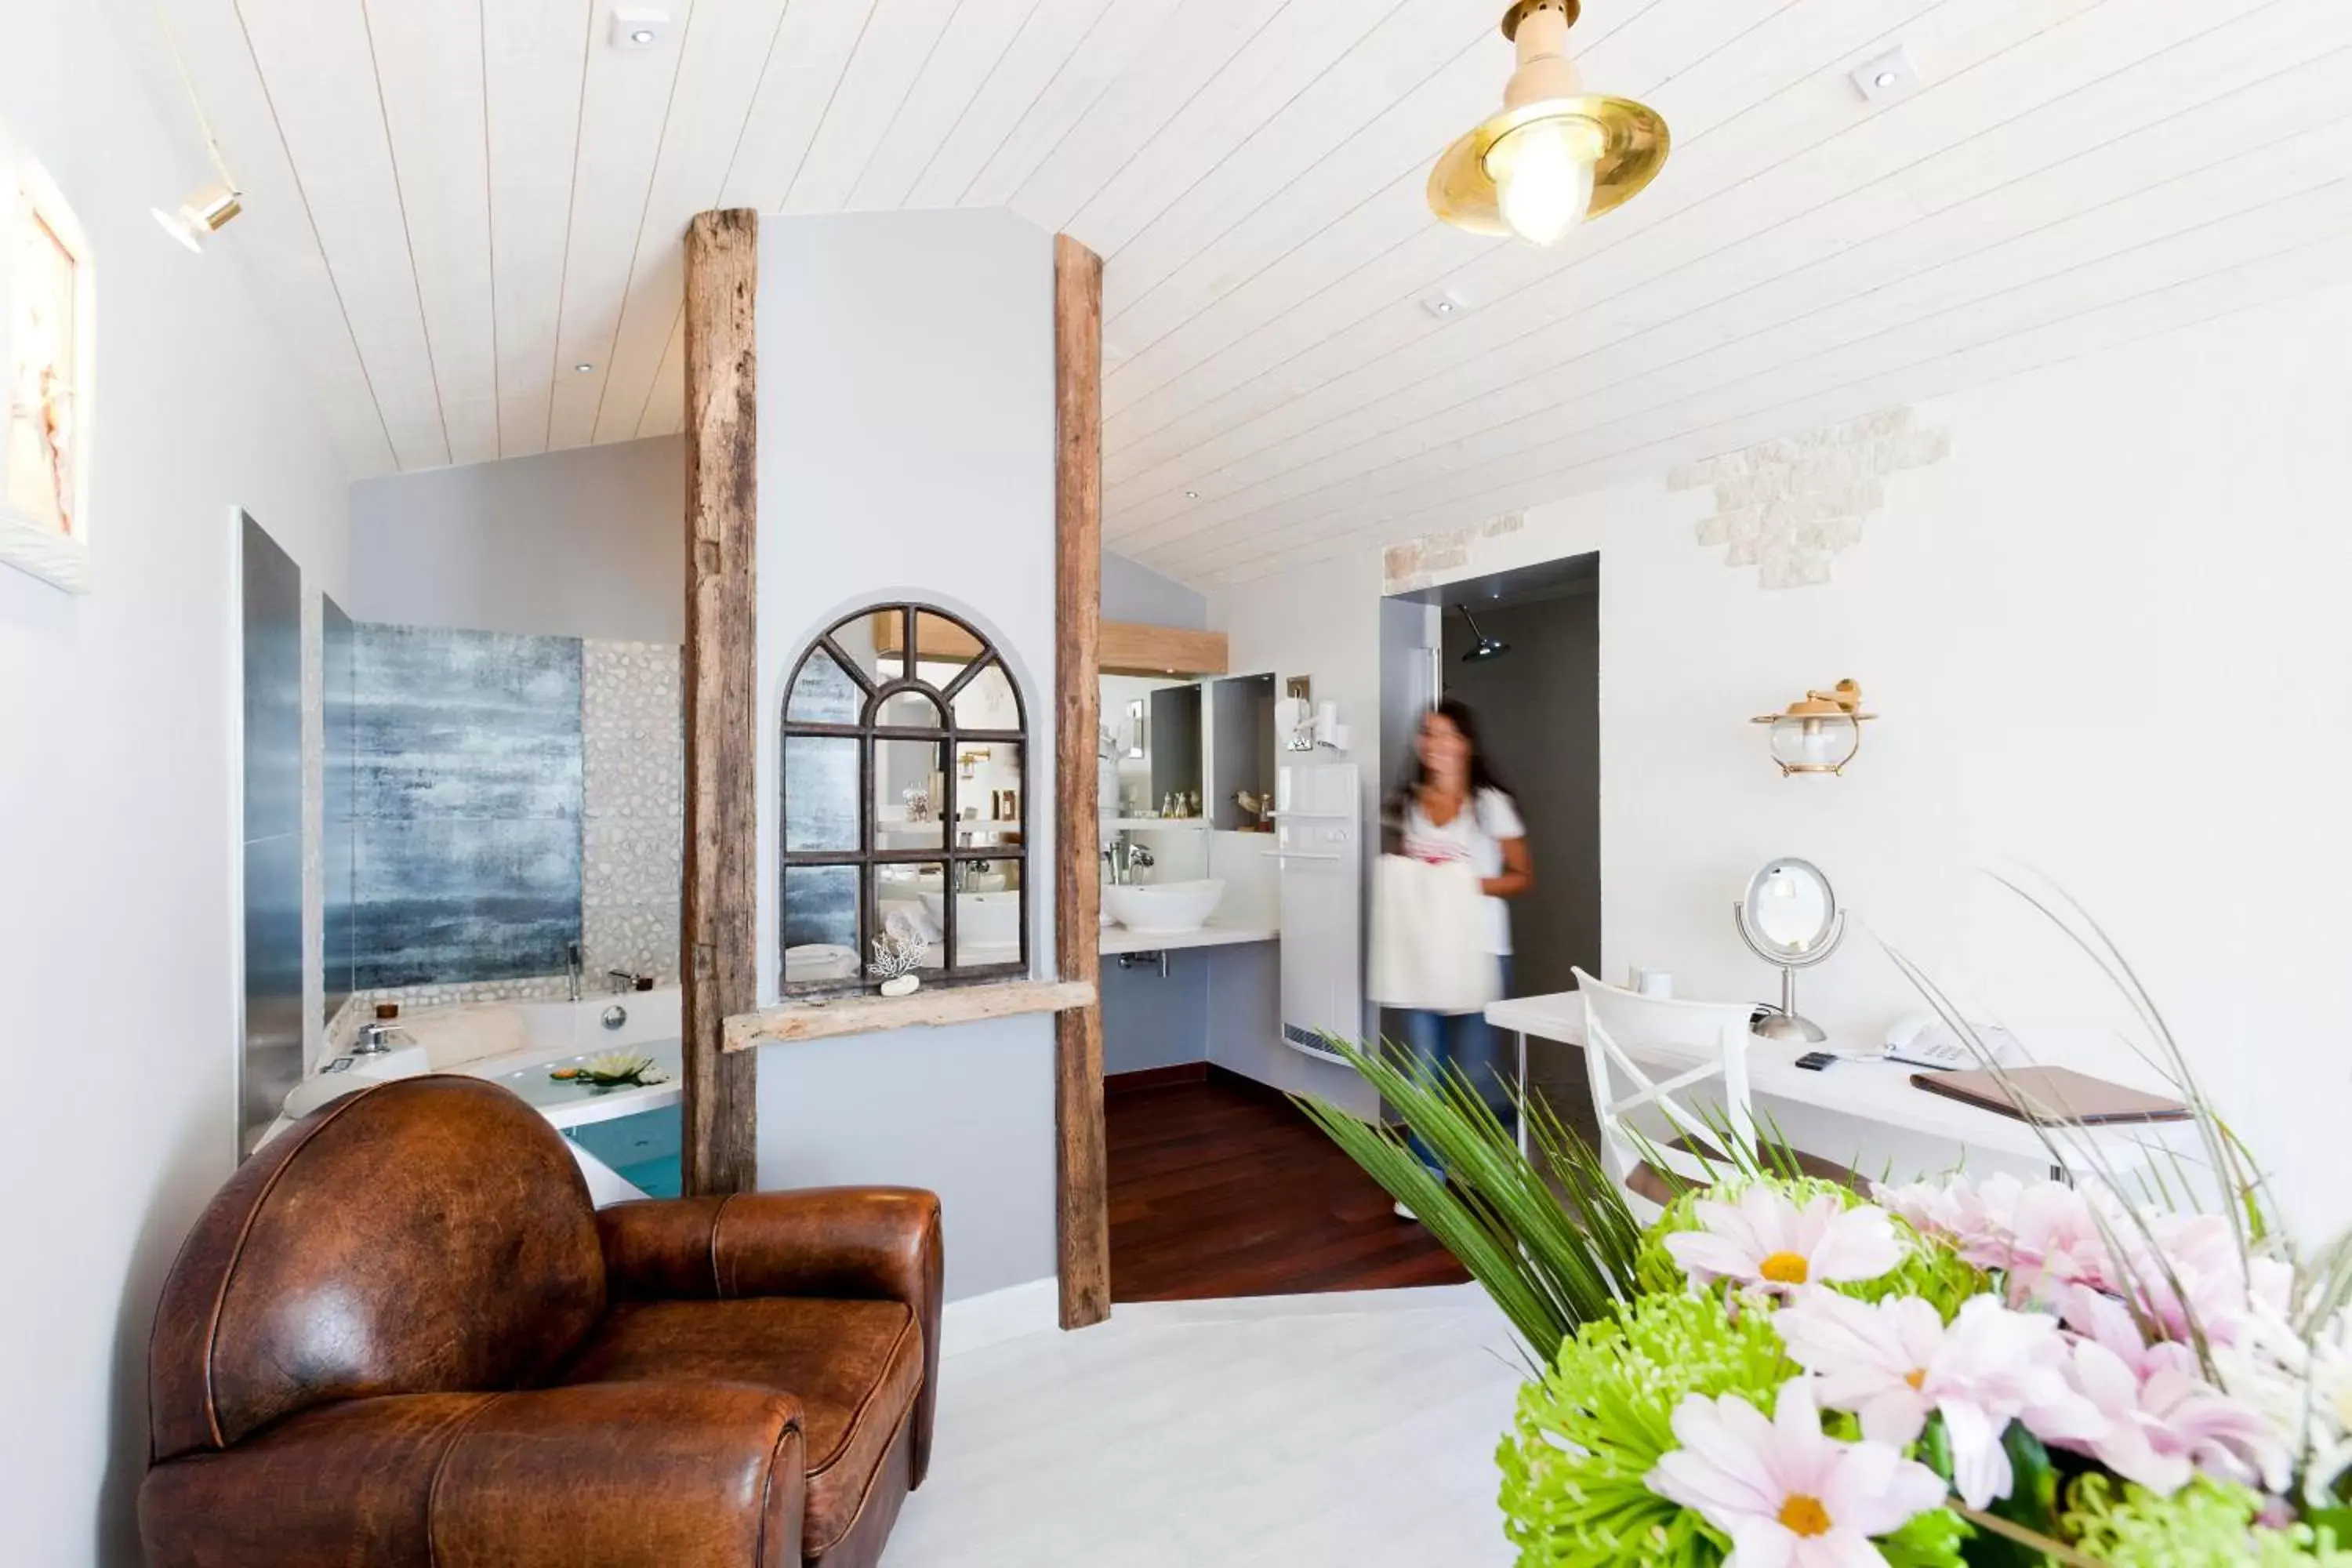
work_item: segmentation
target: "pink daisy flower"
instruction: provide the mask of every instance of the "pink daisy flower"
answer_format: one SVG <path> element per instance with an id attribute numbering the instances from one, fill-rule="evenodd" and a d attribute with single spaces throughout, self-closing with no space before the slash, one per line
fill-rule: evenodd
<path id="1" fill-rule="evenodd" d="M 1725 1568 L 1884 1568 L 1885 1559 L 1871 1541 L 1898 1529 L 1914 1515 L 1942 1504 L 1946 1489 L 1934 1472 L 1881 1442 L 1842 1442 L 1824 1435 L 1809 1384 L 1801 1377 L 1783 1385 L 1770 1421 L 1741 1396 L 1685 1396 L 1671 1419 L 1681 1447 L 1665 1454 L 1644 1479 L 1652 1491 L 1696 1512 L 1732 1539 L 1733 1550 Z"/>
<path id="2" fill-rule="evenodd" d="M 1666 1237 L 1664 1245 L 1674 1260 L 1695 1283 L 1704 1286 L 1724 1279 L 1784 1294 L 1808 1284 L 1871 1280 L 1900 1264 L 1905 1248 L 1885 1212 L 1867 1205 L 1847 1209 L 1834 1194 L 1818 1194 L 1800 1208 L 1780 1191 L 1759 1182 L 1740 1194 L 1735 1205 L 1704 1200 L 1695 1203 L 1694 1215 L 1701 1229 Z"/>

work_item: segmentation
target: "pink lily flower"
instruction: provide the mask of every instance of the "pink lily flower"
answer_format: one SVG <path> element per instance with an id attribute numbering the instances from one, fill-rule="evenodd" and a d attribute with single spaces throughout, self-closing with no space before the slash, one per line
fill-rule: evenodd
<path id="1" fill-rule="evenodd" d="M 1825 1194 L 1811 1198 L 1801 1209 L 1774 1187 L 1759 1183 L 1741 1193 L 1735 1204 L 1702 1200 L 1693 1205 L 1701 1230 L 1667 1236 L 1664 1245 L 1675 1262 L 1695 1283 L 1704 1286 L 1724 1279 L 1783 1295 L 1810 1283 L 1868 1280 L 1885 1273 L 1901 1263 L 1905 1251 L 1885 1212 L 1867 1205 L 1847 1209 L 1836 1196 Z"/>
<path id="2" fill-rule="evenodd" d="M 1843 1442 L 1824 1435 L 1808 1381 L 1799 1378 L 1782 1386 L 1770 1421 L 1739 1395 L 1685 1397 L 1673 1416 L 1673 1429 L 1682 1447 L 1664 1456 L 1644 1479 L 1652 1491 L 1695 1511 L 1730 1537 L 1734 1549 L 1724 1568 L 1868 1568 L 1886 1562 L 1871 1540 L 1898 1529 L 1913 1516 L 1943 1502 L 1945 1485 L 1933 1471 L 1877 1441 Z"/>

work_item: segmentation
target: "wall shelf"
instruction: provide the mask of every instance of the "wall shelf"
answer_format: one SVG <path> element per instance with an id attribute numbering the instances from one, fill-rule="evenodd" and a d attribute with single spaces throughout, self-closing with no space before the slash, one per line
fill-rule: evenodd
<path id="1" fill-rule="evenodd" d="M 798 999 L 726 1019 L 723 1049 L 732 1053 L 771 1044 L 803 1041 L 911 1027 L 945 1026 L 1007 1016 L 1081 1009 L 1096 1003 L 1097 986 L 1087 982 L 1017 981 L 1006 983 L 925 987 L 901 998 L 866 994 Z"/>

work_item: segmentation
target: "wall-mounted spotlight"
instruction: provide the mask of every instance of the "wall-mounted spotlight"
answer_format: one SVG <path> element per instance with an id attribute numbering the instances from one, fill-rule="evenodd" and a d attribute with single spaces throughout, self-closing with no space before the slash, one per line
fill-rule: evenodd
<path id="1" fill-rule="evenodd" d="M 193 195 L 173 212 L 168 213 L 160 208 L 151 208 L 151 213 L 164 231 L 192 252 L 201 253 L 205 241 L 224 227 L 242 212 L 241 194 L 226 185 L 211 185 Z"/>

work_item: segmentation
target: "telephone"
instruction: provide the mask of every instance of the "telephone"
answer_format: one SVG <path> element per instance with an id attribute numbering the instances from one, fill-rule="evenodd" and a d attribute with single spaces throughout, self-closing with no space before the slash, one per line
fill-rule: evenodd
<path id="1" fill-rule="evenodd" d="M 1977 1068 L 1979 1064 L 1974 1050 L 1938 1016 L 1931 1013 L 1914 1013 L 1897 1019 L 1888 1029 L 1882 1052 L 1888 1060 L 1944 1071 Z M 2007 1065 L 2014 1061 L 2021 1051 L 2017 1040 L 2006 1030 L 1989 1024 L 1976 1023 L 1970 1025 L 1978 1039 L 1999 1064 Z"/>

